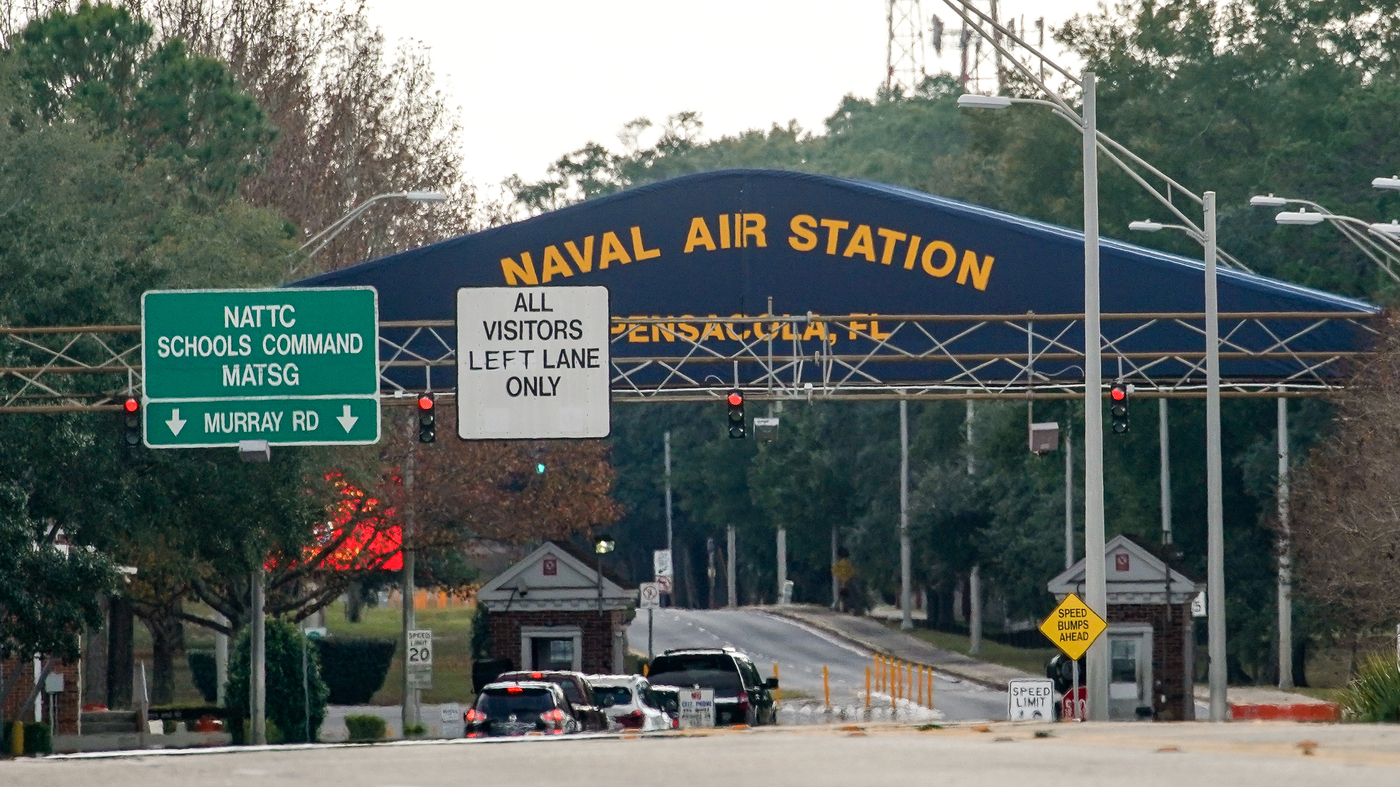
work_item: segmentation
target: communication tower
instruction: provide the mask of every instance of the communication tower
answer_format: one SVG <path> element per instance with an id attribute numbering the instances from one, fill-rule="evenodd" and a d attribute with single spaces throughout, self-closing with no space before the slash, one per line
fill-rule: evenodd
<path id="1" fill-rule="evenodd" d="M 887 0 L 888 41 L 886 90 L 898 88 L 908 95 L 929 73 L 957 73 L 959 81 L 969 92 L 991 94 L 999 92 L 999 75 L 1002 69 L 1002 55 L 991 43 L 984 40 L 982 32 L 957 20 L 950 28 L 938 14 L 923 16 L 920 0 Z M 1029 26 L 1034 26 L 1042 51 L 1045 43 L 1045 21 L 1043 17 L 1031 21 L 1006 13 L 1005 4 L 999 0 L 963 0 L 963 4 L 975 7 L 1024 39 L 1030 40 Z M 995 42 L 1009 49 L 1016 45 L 999 32 L 991 31 Z M 956 64 L 948 62 L 956 55 Z"/>

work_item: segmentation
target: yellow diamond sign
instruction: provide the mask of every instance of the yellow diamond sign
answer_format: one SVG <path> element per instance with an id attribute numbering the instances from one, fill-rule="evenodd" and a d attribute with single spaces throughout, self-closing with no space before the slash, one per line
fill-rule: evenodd
<path id="1" fill-rule="evenodd" d="M 1107 627 L 1106 622 L 1093 611 L 1076 595 L 1071 592 L 1041 624 L 1040 630 L 1062 651 L 1072 659 L 1078 660 Z"/>

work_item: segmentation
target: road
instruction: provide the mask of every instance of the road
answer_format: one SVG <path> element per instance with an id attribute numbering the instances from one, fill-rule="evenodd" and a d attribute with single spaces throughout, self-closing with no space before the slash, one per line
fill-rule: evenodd
<path id="1" fill-rule="evenodd" d="M 766 676 L 772 674 L 772 664 L 778 664 L 781 689 L 790 699 L 784 701 L 779 722 L 830 721 L 817 711 L 823 704 L 822 667 L 829 668 L 832 705 L 845 711 L 846 719 L 863 718 L 866 668 L 872 663 L 870 652 L 781 617 L 753 610 L 698 610 L 666 609 L 654 611 L 653 650 L 658 654 L 669 648 L 732 646 L 750 656 Z M 1006 694 L 940 674 L 935 679 L 934 710 L 901 704 L 898 719 L 912 721 L 1005 719 Z M 647 653 L 647 613 L 641 610 L 628 630 L 631 649 Z M 890 695 L 875 692 L 872 702 L 873 718 L 888 718 Z M 839 711 L 834 720 L 842 720 Z"/>
<path id="2" fill-rule="evenodd" d="M 1278 787 L 1285 785 L 1371 786 L 1400 783 L 1400 728 L 1392 725 L 1145 723 L 1025 724 L 958 725 L 920 731 L 909 725 L 860 725 L 863 729 L 818 726 L 780 726 L 741 731 L 723 729 L 645 737 L 519 739 L 509 742 L 463 740 L 226 753 L 148 754 L 110 759 L 57 759 L 0 761 L 0 784 L 28 787 L 260 787 L 282 785 L 313 787 L 515 787 L 544 784 L 601 787 L 650 782 L 773 787 L 956 784 L 970 787 L 1069 783 L 1079 787 L 1178 787 L 1185 784 Z"/>

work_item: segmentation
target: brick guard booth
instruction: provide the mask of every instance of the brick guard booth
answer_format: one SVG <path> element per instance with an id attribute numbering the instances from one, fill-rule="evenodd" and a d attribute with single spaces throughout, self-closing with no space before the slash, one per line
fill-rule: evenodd
<path id="1" fill-rule="evenodd" d="M 483 604 L 488 614 L 492 658 L 507 660 L 517 669 L 563 669 L 595 674 L 622 673 L 627 646 L 626 628 L 637 600 L 637 591 L 603 567 L 600 599 L 595 557 L 564 542 L 549 541 L 485 584 L 477 595 L 478 603 Z"/>
<path id="2" fill-rule="evenodd" d="M 1110 653 L 1110 718 L 1125 720 L 1149 718 L 1166 721 L 1195 719 L 1194 686 L 1195 632 L 1190 603 L 1204 586 L 1173 568 L 1147 546 L 1127 535 L 1118 535 L 1105 545 L 1109 628 L 1103 636 L 1108 637 Z M 1048 590 L 1060 601 L 1071 592 L 1084 596 L 1085 566 L 1083 559 L 1048 582 Z"/>

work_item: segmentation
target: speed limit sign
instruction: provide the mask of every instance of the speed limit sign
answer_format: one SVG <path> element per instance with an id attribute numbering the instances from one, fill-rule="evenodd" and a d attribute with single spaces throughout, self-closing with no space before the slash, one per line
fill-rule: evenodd
<path id="1" fill-rule="evenodd" d="M 408 630 L 406 668 L 409 688 L 432 689 L 432 630 Z"/>

